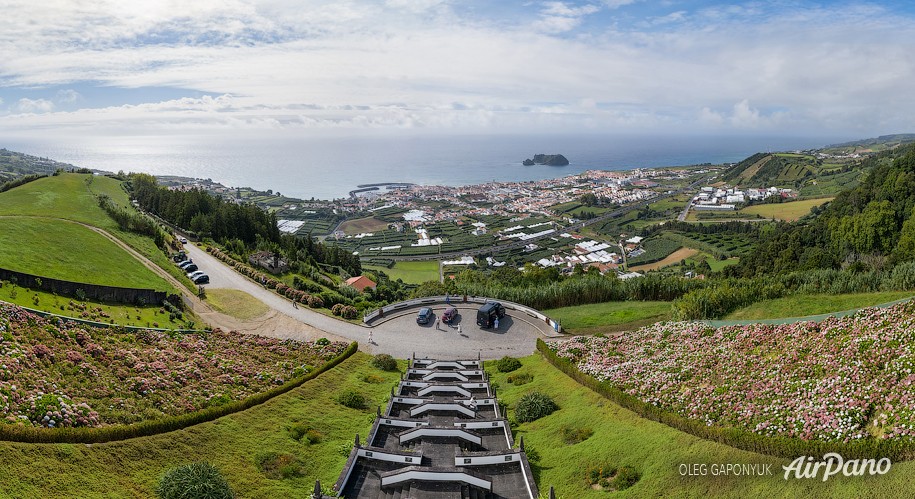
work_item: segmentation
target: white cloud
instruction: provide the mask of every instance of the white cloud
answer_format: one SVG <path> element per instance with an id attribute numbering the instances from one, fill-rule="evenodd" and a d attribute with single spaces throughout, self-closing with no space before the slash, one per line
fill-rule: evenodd
<path id="1" fill-rule="evenodd" d="M 82 96 L 76 91 L 72 89 L 64 89 L 57 92 L 56 97 L 57 102 L 67 104 L 73 103 L 82 98 Z"/>
<path id="2" fill-rule="evenodd" d="M 55 108 L 53 102 L 43 99 L 36 99 L 22 98 L 17 101 L 15 110 L 21 113 L 46 113 L 51 111 Z"/>
<path id="3" fill-rule="evenodd" d="M 0 130 L 51 126 L 88 127 L 100 122 L 119 127 L 344 127 L 487 127 L 507 129 L 618 129 L 634 126 L 691 130 L 693 126 L 763 130 L 869 129 L 879 132 L 910 129 L 915 99 L 909 88 L 915 76 L 915 22 L 864 6 L 835 12 L 815 8 L 764 12 L 758 4 L 673 14 L 657 19 L 659 26 L 610 24 L 596 29 L 598 11 L 624 7 L 632 0 L 532 3 L 524 21 L 455 13 L 450 2 L 434 0 L 333 1 L 227 0 L 124 2 L 109 0 L 88 3 L 54 0 L 45 5 L 15 1 L 4 14 L 19 21 L 0 30 L 0 73 L 11 113 L 45 113 L 39 116 L 0 114 Z M 221 96 L 122 107 L 68 93 L 15 95 L 17 88 L 78 87 L 95 84 L 106 87 L 172 87 Z M 53 106 L 77 102 L 85 109 L 62 113 Z"/>

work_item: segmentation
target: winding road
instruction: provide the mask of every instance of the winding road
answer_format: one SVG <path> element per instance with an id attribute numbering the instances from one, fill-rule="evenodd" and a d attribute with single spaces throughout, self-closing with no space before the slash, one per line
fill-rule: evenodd
<path id="1" fill-rule="evenodd" d="M 407 310 L 371 328 L 339 320 L 302 306 L 296 307 L 287 299 L 245 277 L 193 244 L 186 244 L 185 250 L 198 266 L 211 277 L 207 288 L 220 289 L 233 289 L 245 292 L 267 305 L 272 311 L 262 317 L 230 328 L 241 332 L 259 334 L 273 337 L 312 340 L 322 336 L 360 342 L 360 350 L 372 353 L 387 353 L 403 359 L 412 355 L 442 358 L 472 358 L 478 355 L 485 359 L 496 359 L 506 355 L 522 356 L 534 353 L 537 337 L 545 337 L 540 330 L 543 326 L 530 320 L 525 314 L 511 312 L 498 331 L 480 329 L 474 322 L 476 308 L 460 306 L 459 311 L 465 320 L 459 321 L 461 328 L 444 326 L 437 330 L 432 322 L 426 326 L 415 324 L 415 310 Z M 217 326 L 220 313 L 210 311 L 198 315 Z M 438 314 L 445 306 L 432 307 Z M 371 331 L 373 343 L 368 342 Z"/>

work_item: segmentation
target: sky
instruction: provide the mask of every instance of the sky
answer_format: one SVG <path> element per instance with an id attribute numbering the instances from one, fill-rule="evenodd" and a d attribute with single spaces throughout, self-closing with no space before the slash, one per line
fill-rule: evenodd
<path id="1" fill-rule="evenodd" d="M 114 0 L 4 1 L 0 53 L 0 134 L 21 136 L 123 134 L 178 134 L 274 131 L 352 133 L 362 131 L 461 133 L 556 133 L 783 134 L 865 137 L 915 131 L 911 118 L 915 113 L 915 5 L 910 2 L 804 1 L 727 2 L 674 0 L 507 1 L 477 0 L 294 0 L 145 0 L 139 3 Z"/>

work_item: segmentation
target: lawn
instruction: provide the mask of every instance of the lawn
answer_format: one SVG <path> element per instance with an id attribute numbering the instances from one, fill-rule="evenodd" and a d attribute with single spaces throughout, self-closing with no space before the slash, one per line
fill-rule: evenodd
<path id="1" fill-rule="evenodd" d="M 777 299 L 761 301 L 733 312 L 723 319 L 727 320 L 748 320 L 801 317 L 842 311 L 881 304 L 913 296 L 913 292 L 909 291 L 893 292 L 864 293 L 831 295 L 796 295 Z"/>
<path id="2" fill-rule="evenodd" d="M 624 302 L 607 302 L 544 310 L 544 314 L 554 319 L 559 320 L 564 329 L 575 334 L 587 334 L 606 333 L 629 330 L 648 324 L 670 319 L 671 303 L 662 301 L 626 301 Z"/>
<path id="3" fill-rule="evenodd" d="M 892 471 L 885 476 L 848 478 L 837 476 L 825 483 L 814 480 L 784 480 L 782 467 L 790 461 L 739 450 L 696 437 L 640 417 L 576 383 L 536 355 L 520 359 L 524 367 L 510 374 L 527 373 L 533 376 L 531 383 L 515 386 L 507 381 L 507 375 L 490 369 L 491 380 L 497 384 L 499 396 L 509 407 L 509 418 L 513 417 L 512 409 L 522 394 L 535 390 L 546 393 L 556 401 L 560 409 L 547 417 L 517 426 L 516 437 L 523 436 L 527 450 L 540 455 L 534 466 L 534 474 L 541 492 L 545 494 L 554 485 L 558 497 L 565 499 L 597 499 L 611 497 L 881 497 L 911 497 L 913 462 L 893 463 Z M 642 477 L 631 489 L 613 493 L 594 490 L 587 486 L 585 475 L 590 466 L 617 466 L 633 465 Z M 711 464 L 772 464 L 772 476 L 712 476 L 709 470 Z M 562 436 L 565 430 L 590 429 L 595 434 L 580 443 L 567 443 Z M 706 466 L 706 476 L 681 475 L 682 464 Z"/>
<path id="4" fill-rule="evenodd" d="M 365 269 L 381 271 L 385 273 L 393 280 L 402 279 L 404 283 L 418 284 L 428 281 L 439 281 L 439 263 L 436 261 L 399 261 L 390 269 L 384 267 L 372 266 L 364 266 Z"/>
<path id="5" fill-rule="evenodd" d="M 247 320 L 262 316 L 269 311 L 269 307 L 265 304 L 249 294 L 242 291 L 230 289 L 215 289 L 211 288 L 206 290 L 206 302 L 218 311 L 242 320 Z"/>
<path id="6" fill-rule="evenodd" d="M 794 221 L 809 213 L 812 208 L 823 204 L 835 198 L 821 198 L 779 203 L 765 204 L 754 205 L 740 210 L 740 213 L 748 215 L 758 215 L 767 218 L 773 218 L 788 221 Z"/>
<path id="7" fill-rule="evenodd" d="M 112 241 L 88 228 L 78 224 L 61 220 L 32 217 L 0 217 L 0 267 L 26 273 L 69 281 L 123 287 L 163 290 L 172 288 L 161 277 L 154 273 Z"/>
<path id="8" fill-rule="evenodd" d="M 342 223 L 338 229 L 341 230 L 348 235 L 353 235 L 363 233 L 371 233 L 383 230 L 388 227 L 388 222 L 371 217 L 349 220 Z"/>
<path id="9" fill-rule="evenodd" d="M 4 458 L 4 480 L 0 481 L 0 497 L 148 498 L 153 496 L 158 478 L 169 468 L 186 463 L 203 460 L 211 462 L 221 470 L 238 497 L 253 498 L 298 497 L 313 489 L 316 478 L 328 488 L 337 480 L 357 432 L 364 440 L 371 426 L 377 405 L 382 405 L 389 395 L 391 386 L 400 378 L 398 372 L 383 372 L 370 366 L 368 355 L 357 353 L 342 364 L 297 388 L 251 409 L 179 431 L 113 443 L 88 445 L 0 443 L 0 453 Z M 285 478 L 270 478 L 255 465 L 256 457 L 271 452 L 291 456 L 292 462 Z M 362 410 L 347 409 L 335 401 L 336 395 L 349 388 L 367 396 L 367 408 Z M 306 438 L 295 440 L 291 425 L 315 430 L 318 442 L 309 444 Z"/>

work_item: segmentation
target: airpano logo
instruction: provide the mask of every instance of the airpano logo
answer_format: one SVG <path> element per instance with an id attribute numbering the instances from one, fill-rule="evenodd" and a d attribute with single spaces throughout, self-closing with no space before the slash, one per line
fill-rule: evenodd
<path id="1" fill-rule="evenodd" d="M 821 461 L 815 461 L 813 456 L 802 456 L 797 458 L 787 466 L 782 466 L 785 471 L 784 477 L 786 481 L 792 476 L 797 479 L 818 479 L 822 470 L 822 482 L 826 481 L 831 477 L 840 473 L 847 477 L 870 475 L 884 475 L 890 471 L 892 464 L 889 458 L 873 459 L 854 459 L 846 461 L 842 456 L 836 453 L 826 453 Z"/>

